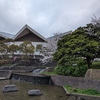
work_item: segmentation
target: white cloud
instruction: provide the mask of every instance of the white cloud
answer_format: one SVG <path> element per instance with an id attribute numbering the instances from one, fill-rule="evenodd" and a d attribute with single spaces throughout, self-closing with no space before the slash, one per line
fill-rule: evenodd
<path id="1" fill-rule="evenodd" d="M 45 37 L 49 37 L 50 36 L 54 34 L 52 33 L 58 32 L 56 31 L 63 32 L 73 30 L 74 30 L 80 26 L 81 26 L 85 25 L 91 21 L 92 14 L 94 14 L 98 17 L 100 16 L 99 13 L 100 5 L 99 7 L 100 1 L 100 0 L 73 0 L 75 1 L 71 0 L 33 0 L 0 0 L 0 31 L 10 32 L 11 33 L 15 34 L 26 24 L 27 24 Z"/>

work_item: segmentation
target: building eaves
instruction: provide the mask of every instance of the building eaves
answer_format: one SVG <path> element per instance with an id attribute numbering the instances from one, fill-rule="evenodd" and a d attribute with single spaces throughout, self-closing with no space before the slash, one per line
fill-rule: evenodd
<path id="1" fill-rule="evenodd" d="M 1 32 L 0 31 L 0 36 L 6 39 L 9 38 L 13 38 L 14 35 L 9 33 Z"/>
<path id="2" fill-rule="evenodd" d="M 28 29 L 37 36 L 44 40 L 46 42 L 48 41 L 41 35 L 37 32 L 27 25 L 25 25 L 13 38 L 14 39 L 15 39 L 27 28 Z"/>

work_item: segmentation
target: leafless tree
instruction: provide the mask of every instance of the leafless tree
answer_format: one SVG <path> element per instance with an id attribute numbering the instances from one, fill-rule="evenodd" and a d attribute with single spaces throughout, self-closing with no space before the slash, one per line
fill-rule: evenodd
<path id="1" fill-rule="evenodd" d="M 70 33 L 72 32 L 70 31 L 68 32 L 62 33 L 56 32 L 58 33 L 54 33 L 54 36 L 49 38 L 48 39 L 48 43 L 47 47 L 52 53 L 52 54 L 56 51 L 57 47 L 57 43 L 61 38 L 62 37 L 65 35 L 69 34 Z"/>
<path id="2" fill-rule="evenodd" d="M 86 33 L 96 37 L 100 38 L 100 18 L 98 18 L 94 15 L 95 16 L 90 18 L 92 19 L 90 24 L 87 24 L 86 28 L 85 26 L 84 29 Z"/>

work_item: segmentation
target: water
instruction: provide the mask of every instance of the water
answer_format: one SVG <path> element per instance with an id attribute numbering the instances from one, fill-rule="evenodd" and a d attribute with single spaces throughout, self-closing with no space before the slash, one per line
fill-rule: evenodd
<path id="1" fill-rule="evenodd" d="M 35 69 L 35 71 L 34 69 L 32 73 L 38 73 L 42 70 L 40 69 Z"/>
<path id="2" fill-rule="evenodd" d="M 17 81 L 13 80 L 3 80 L 1 81 L 0 82 L 0 100 L 67 100 L 68 97 L 66 95 L 64 90 L 63 89 L 63 88 L 57 86 L 51 85 L 39 85 L 30 83 Z M 2 90 L 5 85 L 12 85 L 10 84 L 15 84 L 17 86 L 18 90 L 17 92 L 13 92 L 3 93 Z M 42 91 L 43 95 L 39 96 L 29 96 L 28 97 L 27 92 L 30 90 L 33 89 L 40 89 Z"/>
<path id="3" fill-rule="evenodd" d="M 42 73 L 45 69 L 41 69 L 39 68 L 32 71 L 33 74 L 38 74 Z"/>

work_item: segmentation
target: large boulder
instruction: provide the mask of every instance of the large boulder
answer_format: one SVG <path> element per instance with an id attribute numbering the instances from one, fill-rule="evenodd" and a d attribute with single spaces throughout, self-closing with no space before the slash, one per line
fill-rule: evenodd
<path id="1" fill-rule="evenodd" d="M 3 92 L 13 92 L 18 91 L 17 87 L 14 85 L 5 85 L 5 86 L 2 91 Z"/>
<path id="2" fill-rule="evenodd" d="M 38 89 L 32 89 L 34 90 L 29 90 L 28 93 L 29 96 L 37 96 L 42 95 L 42 92 Z"/>

